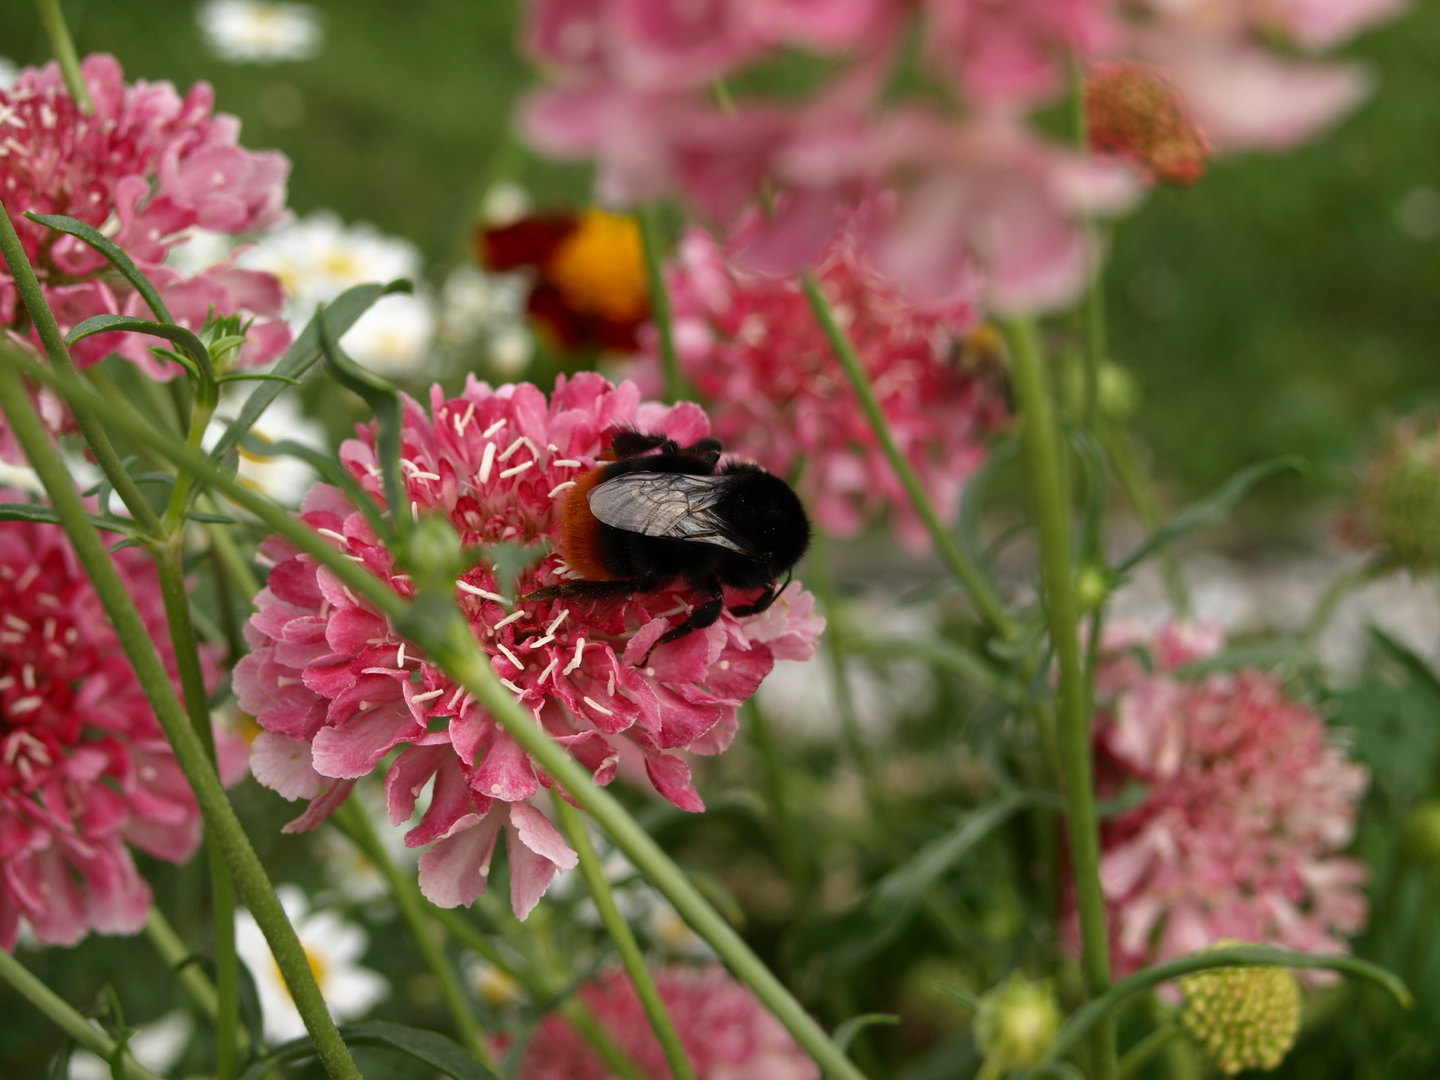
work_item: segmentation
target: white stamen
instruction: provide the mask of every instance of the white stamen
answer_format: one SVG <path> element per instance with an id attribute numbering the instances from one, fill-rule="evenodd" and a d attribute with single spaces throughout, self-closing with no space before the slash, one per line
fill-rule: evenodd
<path id="1" fill-rule="evenodd" d="M 537 686 L 543 685 L 546 680 L 554 671 L 558 665 L 559 660 L 556 656 L 543 671 L 537 682 Z"/>
<path id="2" fill-rule="evenodd" d="M 15 589 L 17 593 L 23 593 L 42 571 L 38 563 L 32 563 L 21 575 L 15 584 Z"/>
<path id="3" fill-rule="evenodd" d="M 460 700 L 466 691 L 463 686 L 456 689 L 450 700 L 445 707 L 447 711 L 453 711 Z"/>
<path id="4" fill-rule="evenodd" d="M 9 707 L 9 711 L 12 716 L 18 716 L 35 710 L 43 706 L 43 698 L 36 695 L 23 697 L 13 702 Z"/>
<path id="5" fill-rule="evenodd" d="M 465 429 L 473 418 L 476 406 L 474 402 L 471 402 L 463 416 L 454 419 L 454 424 L 457 436 L 462 435 Z"/>
<path id="6" fill-rule="evenodd" d="M 511 468 L 503 470 L 499 475 L 501 479 L 509 478 L 524 472 L 535 465 L 535 461 L 531 460 Z"/>
<path id="7" fill-rule="evenodd" d="M 6 613 L 3 617 L 6 624 L 19 631 L 27 632 L 31 629 L 30 624 L 23 619 L 11 613 Z"/>
<path id="8" fill-rule="evenodd" d="M 556 459 L 552 461 L 552 466 L 560 466 L 580 468 L 584 465 L 581 461 L 570 459 Z"/>
<path id="9" fill-rule="evenodd" d="M 503 428 L 509 421 L 503 418 L 492 423 L 482 434 L 482 438 L 490 438 Z"/>
<path id="10" fill-rule="evenodd" d="M 569 609 L 563 609 L 556 617 L 546 628 L 546 633 L 553 636 L 556 630 L 567 617 L 569 613 Z"/>
<path id="11" fill-rule="evenodd" d="M 321 535 L 330 538 L 344 545 L 348 546 L 350 542 L 348 538 L 341 534 L 332 530 L 325 528 L 320 528 L 316 531 Z"/>
<path id="12" fill-rule="evenodd" d="M 23 685 L 26 690 L 34 690 L 36 685 L 35 675 L 35 671 L 32 664 L 26 663 L 22 669 L 22 681 Z"/>
<path id="13" fill-rule="evenodd" d="M 443 688 L 430 691 L 423 694 L 414 695 L 412 698 L 412 703 L 424 703 L 443 695 Z"/>
<path id="14" fill-rule="evenodd" d="M 729 670 L 731 664 L 729 660 L 721 660 L 718 666 L 719 666 L 721 670 Z"/>
<path id="15" fill-rule="evenodd" d="M 614 715 L 613 710 L 605 707 L 596 702 L 587 696 L 582 699 L 585 703 L 598 712 L 604 715 Z"/>
<path id="16" fill-rule="evenodd" d="M 401 642 L 397 649 L 396 664 L 396 668 L 403 668 L 406 662 L 405 649 L 405 643 Z"/>
<path id="17" fill-rule="evenodd" d="M 6 676 L 0 679 L 0 691 L 8 689 L 14 685 L 16 681 L 13 676 Z"/>
<path id="18" fill-rule="evenodd" d="M 585 637 L 579 637 L 576 642 L 576 647 L 574 657 L 570 663 L 564 668 L 562 674 L 568 676 L 581 665 L 585 641 Z"/>
<path id="19" fill-rule="evenodd" d="M 614 696 L 616 680 L 614 671 L 612 670 L 609 674 L 607 686 L 607 696 Z"/>
<path id="20" fill-rule="evenodd" d="M 518 696 L 523 697 L 525 692 L 522 688 L 510 680 L 502 678 L 499 681 Z"/>
<path id="21" fill-rule="evenodd" d="M 478 484 L 483 485 L 488 482 L 495 458 L 495 443 L 486 443 L 478 476 Z"/>
<path id="22" fill-rule="evenodd" d="M 527 648 L 533 650 L 544 646 L 555 640 L 554 634 L 548 634 L 541 638 L 533 640 L 527 643 Z"/>
<path id="23" fill-rule="evenodd" d="M 493 629 L 498 630 L 524 617 L 524 610 L 517 610 L 495 624 Z"/>
<path id="24" fill-rule="evenodd" d="M 647 677 L 654 677 L 656 674 L 656 669 L 653 667 L 648 667 L 644 670 Z"/>
<path id="25" fill-rule="evenodd" d="M 548 498 L 553 498 L 560 492 L 577 485 L 575 481 L 566 481 L 555 486 L 548 494 Z"/>
<path id="26" fill-rule="evenodd" d="M 502 643 L 497 641 L 496 643 L 497 647 L 506 658 L 519 670 L 524 670 L 524 665 L 515 654 Z"/>
<path id="27" fill-rule="evenodd" d="M 461 580 L 457 580 L 456 584 L 459 589 L 464 592 L 503 604 L 508 604 L 509 602 L 506 598 L 496 593 L 484 590 Z"/>

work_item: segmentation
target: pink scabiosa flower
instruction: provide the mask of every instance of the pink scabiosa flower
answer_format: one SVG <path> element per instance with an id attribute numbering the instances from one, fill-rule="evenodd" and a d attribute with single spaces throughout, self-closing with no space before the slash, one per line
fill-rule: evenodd
<path id="1" fill-rule="evenodd" d="M 421 890 L 442 907 L 470 903 L 485 889 L 494 846 L 505 833 L 514 909 L 522 917 L 532 909 L 557 871 L 575 866 L 575 856 L 531 799 L 552 782 L 484 709 L 309 557 L 272 538 L 262 550 L 276 563 L 246 633 L 253 650 L 234 673 L 240 702 L 265 729 L 252 744 L 252 767 L 258 779 L 287 797 L 315 799 L 290 829 L 312 827 L 344 800 L 356 780 L 400 746 L 386 779 L 390 817 L 397 827 L 412 818 L 422 789 L 431 784 L 429 803 L 405 842 L 427 849 L 418 862 Z M 808 659 L 823 626 L 809 594 L 792 584 L 764 614 L 741 619 L 726 613 L 712 626 L 656 648 L 646 667 L 636 667 L 662 634 L 702 598 L 686 588 L 599 602 L 568 599 L 522 602 L 503 595 L 493 567 L 483 560 L 457 581 L 457 600 L 494 670 L 527 711 L 604 785 L 622 769 L 686 810 L 704 809 L 681 751 L 714 755 L 730 744 L 738 710 L 779 658 Z M 433 389 L 429 412 L 407 399 L 400 459 L 412 512 L 444 514 L 467 548 L 500 544 L 536 547 L 537 562 L 517 575 L 516 596 L 562 581 L 560 557 L 539 547 L 559 529 L 561 496 L 598 461 L 611 431 L 624 426 L 689 444 L 709 434 L 709 423 L 697 405 L 643 403 L 633 383 L 614 386 L 594 373 L 559 379 L 550 399 L 529 383 L 493 388 L 472 379 L 454 400 Z M 415 591 L 359 511 L 335 489 L 318 483 L 302 504 L 301 519 L 406 597 Z M 341 459 L 368 492 L 381 495 L 374 431 L 367 428 L 341 448 Z"/>
<path id="2" fill-rule="evenodd" d="M 199 809 L 99 601 L 59 526 L 10 522 L 0 529 L 0 949 L 13 950 L 22 917 L 41 941 L 72 946 L 89 932 L 134 933 L 142 927 L 151 904 L 151 890 L 137 871 L 127 845 L 177 863 L 192 856 L 202 835 Z M 121 549 L 113 558 L 173 677 L 173 656 L 153 564 L 137 549 Z M 231 780 L 244 765 L 243 744 L 217 733 L 223 773 Z M 208 682 L 219 682 L 214 654 L 206 652 Z"/>
<path id="3" fill-rule="evenodd" d="M 819 1069 L 771 1014 L 717 963 L 697 967 L 676 965 L 654 971 L 655 982 L 698 1080 L 819 1080 Z M 668 1076 L 668 1066 L 628 976 L 619 969 L 603 973 L 580 988 L 579 993 L 600 1024 L 647 1076 Z M 527 1043 L 517 1075 L 520 1080 L 611 1080 L 612 1074 L 571 1024 L 554 1012 L 543 1018 Z"/>
<path id="4" fill-rule="evenodd" d="M 838 535 L 853 535 L 887 506 L 894 509 L 897 532 L 911 547 L 924 547 L 927 535 L 878 445 L 872 429 L 804 295 L 794 279 L 740 271 L 734 263 L 753 253 L 754 227 L 743 225 L 724 248 L 699 227 L 687 231 L 667 272 L 682 370 L 712 408 L 716 436 L 728 447 L 784 477 L 803 463 L 798 483 L 821 526 Z M 829 303 L 840 313 L 899 446 L 912 464 L 943 518 L 954 514 L 964 482 L 986 457 L 986 436 L 1008 416 L 1004 387 L 958 360 L 962 338 L 976 326 L 977 274 L 941 303 L 919 304 L 870 270 L 856 243 L 854 227 L 829 245 L 816 270 Z M 653 333 L 642 359 L 642 386 L 660 385 Z"/>
<path id="5" fill-rule="evenodd" d="M 1338 853 L 1353 837 L 1357 803 L 1367 783 L 1367 772 L 1328 740 L 1324 721 L 1309 707 L 1290 698 L 1275 677 L 1255 669 L 1187 676 L 1177 670 L 1220 649 L 1223 632 L 1203 625 L 1171 624 L 1152 637 L 1125 625 L 1111 628 L 1097 679 L 1097 793 L 1101 799 L 1115 797 L 1128 785 L 1141 784 L 1147 791 L 1141 804 L 1102 823 L 1101 881 L 1110 915 L 1113 960 L 1122 975 L 1146 964 L 1186 955 L 1225 939 L 1271 944 L 1309 952 L 1338 952 L 1365 923 L 1364 865 Z"/>
<path id="6" fill-rule="evenodd" d="M 240 358 L 244 365 L 259 365 L 278 355 L 290 341 L 289 328 L 279 320 L 284 293 L 274 275 L 221 265 L 189 278 L 163 265 L 168 250 L 187 239 L 192 226 L 232 235 L 266 228 L 283 218 L 289 161 L 278 151 L 251 152 L 238 144 L 239 122 L 232 116 L 212 113 L 213 91 L 199 82 L 182 99 L 170 83 L 125 82 L 120 66 L 111 55 L 91 55 L 81 67 L 95 110 L 84 115 L 70 98 L 57 64 L 22 71 L 10 89 L 0 89 L 0 195 L 64 333 L 93 314 L 114 313 L 152 317 L 138 295 L 111 271 L 108 262 L 85 243 L 27 220 L 25 212 L 70 215 L 106 233 L 155 284 L 177 322 L 198 330 L 212 305 L 219 314 L 241 313 L 254 321 Z M 88 366 L 117 351 L 162 380 L 179 373 L 176 365 L 158 360 L 147 349 L 164 341 L 130 334 L 101 334 L 77 343 L 71 352 L 78 366 Z M 0 272 L 0 324 L 34 340 L 10 276 Z"/>

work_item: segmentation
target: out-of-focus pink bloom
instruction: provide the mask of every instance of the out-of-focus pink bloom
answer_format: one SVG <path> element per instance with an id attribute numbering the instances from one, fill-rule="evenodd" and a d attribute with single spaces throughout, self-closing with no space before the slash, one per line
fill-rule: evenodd
<path id="1" fill-rule="evenodd" d="M 1357 802 L 1367 784 L 1367 772 L 1327 741 L 1325 723 L 1312 709 L 1289 698 L 1276 678 L 1255 669 L 1188 677 L 1175 670 L 1220 649 L 1224 635 L 1214 628 L 1172 624 L 1153 637 L 1124 626 L 1107 636 L 1096 688 L 1101 705 L 1096 724 L 1097 792 L 1100 798 L 1115 798 L 1128 783 L 1146 787 L 1144 802 L 1102 824 L 1101 882 L 1109 911 L 1113 960 L 1119 973 L 1188 954 L 1227 938 L 1315 952 L 1345 951 L 1344 935 L 1357 933 L 1365 924 L 1364 867 L 1358 860 L 1337 855 L 1353 836 Z"/>
<path id="2" fill-rule="evenodd" d="M 653 972 L 657 987 L 698 1080 L 819 1080 L 819 1069 L 777 1020 L 718 963 L 697 967 L 677 965 Z M 669 1076 L 668 1065 L 629 978 L 620 970 L 609 970 L 580 988 L 579 994 L 605 1030 L 647 1076 Z M 528 1040 L 517 1075 L 522 1080 L 611 1080 L 612 1074 L 568 1021 L 552 1011 L 541 1022 Z"/>
<path id="3" fill-rule="evenodd" d="M 243 353 L 243 362 L 254 366 L 273 358 L 289 341 L 288 329 L 278 322 L 272 286 L 236 280 L 236 271 L 223 266 L 187 281 L 161 266 L 169 249 L 186 240 L 192 226 L 234 235 L 268 227 L 283 218 L 289 161 L 278 151 L 252 152 L 238 145 L 239 123 L 233 116 L 212 113 L 213 93 L 207 83 L 197 83 L 182 99 L 169 82 L 125 84 L 120 66 L 111 55 L 91 55 L 81 68 L 95 108 L 83 115 L 70 98 L 56 63 L 22 71 L 13 86 L 0 92 L 0 194 L 52 305 L 64 312 L 62 330 L 99 313 L 143 313 L 132 291 L 109 272 L 109 262 L 82 242 L 24 219 L 24 212 L 69 215 L 106 232 L 167 295 L 176 297 L 175 319 L 197 330 L 212 302 L 223 315 L 242 312 L 259 320 Z M 77 344 L 72 355 L 81 367 L 100 361 L 124 339 L 106 334 Z M 9 275 L 0 275 L 0 321 L 14 326 L 18 301 Z M 144 361 L 158 377 L 171 377 L 180 369 L 148 358 Z M 149 356 L 133 342 L 124 352 L 134 360 Z"/>
<path id="4" fill-rule="evenodd" d="M 793 279 L 737 271 L 729 256 L 735 250 L 747 251 L 759 223 L 739 229 L 727 253 L 705 230 L 690 228 L 667 272 L 682 370 L 713 410 L 715 434 L 727 447 L 784 477 L 804 462 L 798 485 L 823 529 L 839 535 L 853 535 L 887 506 L 893 509 L 898 532 L 911 546 L 924 547 L 928 537 L 876 441 L 873 431 L 805 297 Z M 893 434 L 944 519 L 954 513 L 964 481 L 984 461 L 986 436 L 1008 413 L 1003 390 L 954 359 L 960 338 L 976 324 L 977 276 L 943 304 L 924 305 L 895 290 L 869 269 L 849 228 L 822 255 L 817 272 L 822 287 L 856 347 Z M 644 386 L 658 386 L 661 375 L 651 333 L 649 351 L 642 356 Z"/>
<path id="5" fill-rule="evenodd" d="M 177 863 L 190 858 L 202 832 L 198 807 L 99 601 L 59 526 L 10 522 L 0 529 L 0 949 L 13 950 L 22 917 L 41 941 L 72 946 L 89 932 L 134 933 L 142 927 L 151 904 L 151 890 L 137 871 L 127 845 Z M 113 558 L 174 680 L 176 676 L 154 564 L 137 549 L 121 549 Z M 244 768 L 243 743 L 216 731 L 222 767 L 228 781 Z M 214 653 L 206 650 L 207 681 L 219 682 Z"/>
<path id="6" fill-rule="evenodd" d="M 315 799 L 290 829 L 313 827 L 343 801 L 353 784 L 396 746 L 405 746 L 386 777 L 391 819 L 397 826 L 411 819 L 422 789 L 433 780 L 433 796 L 405 842 L 421 848 L 420 883 L 427 896 L 444 907 L 470 903 L 484 890 L 495 843 L 506 837 L 515 912 L 523 917 L 534 906 L 557 870 L 572 867 L 576 858 L 547 819 L 527 801 L 552 783 L 490 715 L 330 574 L 277 538 L 262 549 L 276 563 L 246 633 L 254 651 L 237 666 L 234 682 L 242 705 L 265 729 L 253 745 L 252 766 L 257 778 L 287 797 Z M 483 561 L 457 582 L 459 604 L 495 671 L 529 712 L 603 784 L 613 779 L 624 743 L 639 753 L 654 789 L 685 810 L 703 809 L 680 749 L 707 755 L 725 749 L 736 731 L 736 712 L 779 658 L 808 658 L 820 628 L 809 595 L 793 584 L 766 614 L 739 619 L 726 613 L 713 626 L 656 649 L 646 668 L 635 667 L 658 638 L 700 598 L 685 588 L 601 603 L 566 600 L 520 603 L 503 597 L 492 566 Z M 558 527 L 557 499 L 594 464 L 617 426 L 664 434 L 685 445 L 709 434 L 709 423 L 697 406 L 642 403 L 633 383 L 613 386 L 592 372 L 558 380 L 551 400 L 529 383 L 493 388 L 472 379 L 458 399 L 432 392 L 430 413 L 407 401 L 401 452 L 408 499 L 416 512 L 441 512 L 468 546 L 539 545 Z M 414 590 L 358 510 L 333 488 L 314 487 L 302 505 L 302 519 L 405 596 Z M 368 491 L 380 497 L 372 429 L 343 445 L 340 457 Z M 521 573 L 513 588 L 521 595 L 559 580 L 560 558 L 552 553 Z"/>

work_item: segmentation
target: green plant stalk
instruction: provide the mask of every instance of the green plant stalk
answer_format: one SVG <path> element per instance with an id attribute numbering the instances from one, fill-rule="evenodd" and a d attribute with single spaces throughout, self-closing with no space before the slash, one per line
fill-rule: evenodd
<path id="1" fill-rule="evenodd" d="M 1104 994 L 1110 982 L 1106 914 L 1099 876 L 1099 840 L 1093 781 L 1089 719 L 1085 706 L 1085 680 L 1082 668 L 1073 581 L 1070 516 L 1059 467 L 1061 453 L 1051 396 L 1034 325 L 1021 319 L 1009 324 L 1013 381 L 1023 424 L 1023 453 L 1039 533 L 1044 604 L 1059 665 L 1058 718 L 1061 760 L 1067 798 L 1070 851 L 1082 939 L 1082 964 L 1091 998 Z M 1117 1066 L 1114 1022 L 1107 1017 L 1098 1027 L 1093 1041 L 1094 1067 L 1100 1080 L 1113 1080 Z"/>
<path id="2" fill-rule="evenodd" d="M 1171 1041 L 1183 1033 L 1183 1029 L 1176 1023 L 1168 1023 L 1157 1028 L 1130 1049 L 1119 1062 L 1118 1080 L 1127 1080 L 1141 1070 L 1149 1061 L 1167 1048 Z"/>
<path id="3" fill-rule="evenodd" d="M 243 554 L 227 526 L 216 524 L 206 524 L 206 532 L 215 555 L 226 575 L 249 607 L 254 608 L 254 598 L 262 587 L 249 562 Z M 203 495 L 196 501 L 209 512 L 218 512 L 218 507 L 208 495 Z"/>
<path id="4" fill-rule="evenodd" d="M 181 546 L 184 524 L 182 517 L 165 542 L 155 547 L 155 560 L 185 706 L 192 727 L 213 768 L 216 764 L 214 740 L 207 693 L 192 619 L 183 568 Z M 215 843 L 206 845 L 212 891 L 218 995 L 215 1017 L 217 1048 L 217 1080 L 232 1080 L 238 1073 L 240 1020 L 238 990 L 239 967 L 235 937 L 235 891 L 224 857 Z"/>
<path id="5" fill-rule="evenodd" d="M 1394 568 L 1392 563 L 1382 556 L 1339 576 L 1332 582 L 1316 605 L 1306 623 L 1300 639 L 1304 645 L 1313 645 L 1326 628 L 1342 600 L 1353 591 L 1384 575 Z"/>
<path id="6" fill-rule="evenodd" d="M 218 403 L 218 387 L 212 378 L 202 380 L 194 395 L 186 444 L 193 450 L 199 451 L 208 425 Z M 162 521 L 166 536 L 178 535 L 183 528 L 194 484 L 194 476 L 189 470 L 181 469 L 177 474 L 170 501 Z"/>
<path id="7" fill-rule="evenodd" d="M 432 912 L 449 933 L 462 944 L 478 953 L 488 962 L 523 986 L 535 1000 L 542 1001 L 553 997 L 559 992 L 547 979 L 511 962 L 500 952 L 479 928 L 455 910 L 435 908 L 432 904 Z M 571 995 L 558 1002 L 554 1009 L 569 1022 L 591 1046 L 607 1067 L 622 1080 L 652 1080 L 609 1035 L 589 1008 L 578 996 Z"/>
<path id="8" fill-rule="evenodd" d="M 813 313 L 846 375 L 892 468 L 904 487 L 914 510 L 929 531 L 937 551 L 967 590 L 983 618 L 1005 639 L 1013 640 L 1020 634 L 1018 625 L 953 534 L 940 519 L 923 488 L 914 469 L 897 446 L 859 358 L 847 336 L 838 323 L 813 274 L 807 271 L 802 278 L 802 285 Z"/>
<path id="9" fill-rule="evenodd" d="M 189 963 L 192 953 L 162 913 L 158 905 L 153 905 L 145 926 L 145 934 L 155 951 L 172 971 L 176 972 L 182 984 L 201 1010 L 213 1021 L 217 1014 L 217 989 L 197 964 Z"/>
<path id="10" fill-rule="evenodd" d="M 308 959 L 229 801 L 199 736 L 188 721 L 141 618 L 73 486 L 73 482 L 49 442 L 13 364 L 0 363 L 0 405 L 62 521 L 74 549 L 110 619 L 129 660 L 201 808 L 207 832 L 221 848 L 243 898 L 262 929 L 326 1069 L 335 1080 L 359 1080 L 360 1075 L 325 1006 Z"/>
<path id="11" fill-rule="evenodd" d="M 673 330 L 673 317 L 668 293 L 661 265 L 663 249 L 658 218 L 655 207 L 648 205 L 639 210 L 637 214 L 642 241 L 652 320 L 656 327 L 667 401 L 673 403 L 688 395 L 689 390 L 680 368 Z"/>
<path id="12" fill-rule="evenodd" d="M 437 980 L 441 993 L 465 1048 L 476 1060 L 493 1072 L 497 1071 L 497 1065 L 485 1042 L 483 1030 L 454 969 L 448 960 L 427 918 L 427 905 L 413 876 L 400 871 L 384 848 L 367 813 L 354 799 L 349 799 L 335 813 L 332 820 L 357 848 L 375 864 L 387 881 L 424 962 Z"/>
<path id="13" fill-rule="evenodd" d="M 115 1053 L 116 1043 L 55 993 L 31 972 L 12 954 L 0 949 L 0 976 L 20 994 L 80 1045 L 107 1061 Z M 133 1080 L 166 1080 L 142 1066 L 127 1052 L 124 1056 L 125 1075 Z"/>
<path id="14" fill-rule="evenodd" d="M 1153 534 L 1163 523 L 1159 503 L 1149 478 L 1136 460 L 1129 434 L 1118 426 L 1100 425 L 1098 436 L 1118 480 L 1142 525 Z M 1168 548 L 1160 553 L 1160 565 L 1168 596 L 1177 616 L 1188 617 L 1191 609 L 1189 594 L 1180 566 L 1173 550 Z"/>
<path id="15" fill-rule="evenodd" d="M 37 10 L 53 54 L 59 65 L 68 91 L 82 113 L 87 114 L 93 113 L 93 103 L 84 82 L 77 53 L 57 0 L 37 0 Z"/>
<path id="16" fill-rule="evenodd" d="M 796 831 L 795 815 L 786 791 L 786 773 L 781 750 L 771 725 L 753 696 L 742 707 L 744 722 L 760 758 L 764 793 L 771 815 L 777 852 L 788 877 L 798 913 L 803 917 L 809 910 L 812 893 L 813 874 Z"/>
<path id="17" fill-rule="evenodd" d="M 68 385 L 76 389 L 82 386 L 59 329 L 6 208 L 0 202 L 0 251 L 9 267 L 16 288 L 29 314 L 56 375 L 62 380 L 61 390 Z M 97 463 L 132 516 L 144 532 L 153 535 L 160 534 L 160 519 L 126 470 L 103 428 L 89 411 L 71 402 L 77 425 L 91 447 Z M 57 0 L 41 0 L 42 12 L 46 4 L 53 6 Z"/>
<path id="18" fill-rule="evenodd" d="M 1091 1029 L 1130 997 L 1165 982 L 1200 971 L 1218 968 L 1257 966 L 1330 970 L 1375 982 L 1392 994 L 1404 1009 L 1414 1008 L 1413 996 L 1401 980 L 1379 965 L 1348 955 L 1319 955 L 1257 945 L 1246 945 L 1209 949 L 1147 968 L 1116 981 L 1108 990 L 1073 1014 L 1051 1044 L 1036 1069 L 1060 1060 Z"/>
<path id="19" fill-rule="evenodd" d="M 674 1080 L 695 1080 L 695 1075 L 677 1031 L 650 973 L 639 945 L 618 906 L 580 815 L 563 797 L 557 796 L 553 801 L 557 820 L 578 856 L 579 868 L 598 910 L 602 922 L 630 979 L 664 1054 Z"/>
<path id="20" fill-rule="evenodd" d="M 427 610 L 426 617 L 406 621 L 407 635 L 499 721 L 509 734 L 602 825 L 629 859 L 671 903 L 682 918 L 701 936 L 834 1080 L 865 1080 L 864 1075 L 833 1045 L 816 1022 L 615 798 L 594 784 L 590 774 L 539 727 L 498 680 L 453 605 L 448 621 Z M 115 408 L 83 388 L 64 385 L 51 373 L 12 349 L 0 352 L 0 371 L 11 369 L 55 388 L 67 398 L 84 398 L 98 416 L 136 442 L 153 447 L 289 539 L 385 615 L 402 621 L 410 607 L 386 585 L 351 561 L 302 523 L 223 473 L 206 456 L 155 430 L 142 418 Z"/>

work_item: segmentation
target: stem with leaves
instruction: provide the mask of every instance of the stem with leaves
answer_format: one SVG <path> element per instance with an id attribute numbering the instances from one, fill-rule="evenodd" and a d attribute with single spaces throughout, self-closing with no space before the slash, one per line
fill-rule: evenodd
<path id="1" fill-rule="evenodd" d="M 1061 761 L 1065 782 L 1071 858 L 1082 935 L 1082 964 L 1091 997 L 1102 995 L 1109 986 L 1109 956 L 1105 906 L 1099 878 L 1099 843 L 1092 768 L 1089 719 L 1086 706 L 1072 568 L 1070 513 L 1061 470 L 1061 449 L 1048 379 L 1035 328 L 1030 322 L 1017 320 L 1009 326 L 1015 391 L 1023 420 L 1023 453 L 1040 539 L 1044 604 L 1059 668 L 1058 719 Z M 1094 1067 L 1100 1080 L 1114 1080 L 1117 1066 L 1114 1023 L 1108 1018 L 1100 1023 L 1093 1041 Z"/>

